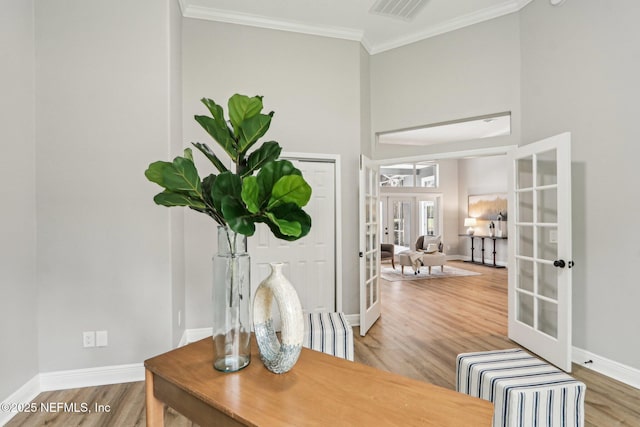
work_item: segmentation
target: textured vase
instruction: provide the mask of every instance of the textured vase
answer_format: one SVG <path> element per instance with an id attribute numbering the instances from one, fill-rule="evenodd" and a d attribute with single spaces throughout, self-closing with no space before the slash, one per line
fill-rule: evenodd
<path id="1" fill-rule="evenodd" d="M 261 359 L 268 370 L 278 374 L 287 372 L 294 366 L 297 361 L 301 351 L 304 334 L 304 322 L 301 304 L 295 289 L 282 273 L 282 263 L 271 263 L 271 274 L 259 285 L 255 295 L 253 309 L 253 317 L 254 329 Z M 271 308 L 274 300 L 279 310 L 281 321 L 281 341 L 278 340 L 271 315 Z"/>
<path id="2" fill-rule="evenodd" d="M 250 362 L 250 333 L 251 329 L 250 306 L 251 302 L 250 293 L 250 258 L 247 252 L 246 236 L 237 234 L 227 227 L 219 226 L 218 231 L 218 252 L 213 259 L 213 289 L 212 293 L 213 317 L 214 368 L 223 372 L 234 372 L 246 367 Z"/>

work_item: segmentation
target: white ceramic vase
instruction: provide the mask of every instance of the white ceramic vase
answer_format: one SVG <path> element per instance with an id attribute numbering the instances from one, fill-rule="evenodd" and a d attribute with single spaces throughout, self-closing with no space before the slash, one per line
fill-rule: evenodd
<path id="1" fill-rule="evenodd" d="M 271 273 L 257 288 L 253 304 L 253 316 L 254 330 L 258 345 L 261 359 L 268 370 L 278 374 L 287 372 L 294 366 L 297 361 L 301 351 L 304 334 L 304 322 L 301 304 L 294 287 L 282 273 L 283 263 L 271 263 Z M 274 299 L 280 312 L 281 324 L 281 341 L 278 340 L 271 315 L 271 309 Z"/>

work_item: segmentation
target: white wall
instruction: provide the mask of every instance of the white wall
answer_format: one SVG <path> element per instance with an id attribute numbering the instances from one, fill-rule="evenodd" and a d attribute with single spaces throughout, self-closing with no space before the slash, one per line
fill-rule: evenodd
<path id="1" fill-rule="evenodd" d="M 515 13 L 371 56 L 371 95 L 372 127 L 374 133 L 395 130 L 507 111 L 512 111 L 512 135 L 485 139 L 471 143 L 463 142 L 420 147 L 374 144 L 373 155 L 376 159 L 410 156 L 462 150 L 471 146 L 476 148 L 489 146 L 517 144 L 519 140 L 520 106 L 519 78 L 520 72 L 519 39 L 519 21 Z"/>
<path id="2" fill-rule="evenodd" d="M 0 71 L 0 155 L 0 198 L 2 205 L 0 216 L 0 340 L 2 347 L 0 354 L 0 401 L 4 399 L 38 373 L 37 346 L 36 303 L 37 293 L 35 267 L 36 235 L 35 202 L 34 76 L 34 35 L 33 0 L 4 0 L 0 3 L 2 10 L 0 17 L 0 56 L 2 63 Z"/>
<path id="3" fill-rule="evenodd" d="M 561 7 L 552 7 L 545 1 L 535 1 L 520 12 L 522 35 L 522 140 L 527 143 L 565 131 L 572 132 L 572 172 L 573 252 L 575 263 L 573 271 L 573 342 L 578 347 L 640 370 L 640 342 L 637 338 L 640 324 L 637 308 L 640 297 L 637 267 L 640 263 L 640 254 L 635 223 L 640 204 L 637 187 L 640 129 L 637 125 L 640 65 L 638 45 L 640 30 L 637 19 L 640 14 L 640 4 L 634 0 L 607 2 L 596 0 L 566 1 Z"/>
<path id="4" fill-rule="evenodd" d="M 356 42 L 185 18 L 183 35 L 184 109 L 184 137 L 185 145 L 192 141 L 207 142 L 213 147 L 217 145 L 193 119 L 193 115 L 206 113 L 206 108 L 198 101 L 203 97 L 211 98 L 226 108 L 228 98 L 235 93 L 264 96 L 265 111 L 276 111 L 265 140 L 277 140 L 288 152 L 332 153 L 341 155 L 343 254 L 344 258 L 342 270 L 344 311 L 349 314 L 358 313 L 358 233 L 357 228 L 358 160 L 361 142 L 361 46 Z M 211 258 L 216 250 L 216 223 L 198 212 L 188 211 L 185 215 L 188 328 L 211 327 L 210 302 L 212 273 Z M 213 172 L 213 167 L 196 152 L 202 174 Z"/>
<path id="5" fill-rule="evenodd" d="M 171 75 L 171 48 L 170 35 L 172 0 L 141 0 L 136 2 L 101 0 L 86 2 L 57 0 L 37 2 L 35 20 L 36 38 L 36 165 L 38 235 L 37 266 L 39 291 L 38 306 L 39 358 L 41 372 L 140 362 L 171 347 L 172 260 L 169 210 L 153 205 L 152 198 L 159 188 L 147 181 L 143 174 L 149 162 L 169 157 L 170 137 L 178 132 L 172 122 L 170 101 L 179 92 Z M 109 330 L 109 347 L 82 349 L 82 331 Z"/>
<path id="6" fill-rule="evenodd" d="M 497 156 L 493 157 L 483 157 L 471 159 L 459 159 L 459 217 L 457 228 L 458 234 L 465 234 L 464 220 L 468 215 L 468 196 L 495 193 L 507 193 L 507 170 L 508 164 L 505 156 Z M 507 265 L 508 261 L 508 245 L 506 240 L 496 240 L 496 264 Z M 459 253 L 471 258 L 471 245 L 469 237 L 459 237 L 460 249 Z M 485 239 L 485 262 L 489 263 L 493 261 L 492 251 L 494 242 Z M 488 235 L 488 229 L 489 221 L 478 221 L 477 234 Z M 481 260 L 481 242 L 476 238 L 474 244 L 474 260 Z M 502 222 L 502 230 L 506 233 L 506 222 Z"/>
<path id="7" fill-rule="evenodd" d="M 361 115 L 360 119 L 361 133 L 361 153 L 367 157 L 372 159 L 372 143 L 371 120 L 371 84 L 370 77 L 371 73 L 370 66 L 370 56 L 366 50 L 361 45 L 360 50 L 360 95 Z"/>

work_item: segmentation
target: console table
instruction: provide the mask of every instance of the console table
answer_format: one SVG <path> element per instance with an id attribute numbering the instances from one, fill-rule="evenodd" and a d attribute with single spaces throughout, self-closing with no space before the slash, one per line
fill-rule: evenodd
<path id="1" fill-rule="evenodd" d="M 499 265 L 496 264 L 496 240 L 505 240 L 508 238 L 506 237 L 489 236 L 483 235 L 479 235 L 459 234 L 459 236 L 469 237 L 471 240 L 471 260 L 466 262 L 488 266 L 495 268 L 505 268 L 505 266 Z M 485 263 L 485 239 L 491 239 L 493 243 L 492 251 L 493 261 L 492 263 Z M 477 238 L 481 239 L 481 261 L 475 261 L 474 256 L 474 238 Z"/>
<path id="2" fill-rule="evenodd" d="M 317 425 L 365 426 L 370 425 L 471 426 L 488 426 L 492 425 L 493 405 L 489 402 L 447 389 L 304 348 L 298 362 L 290 372 L 280 375 L 269 372 L 260 361 L 255 340 L 252 340 L 252 363 L 237 373 L 221 373 L 213 369 L 213 343 L 210 337 L 145 361 L 146 375 L 146 406 L 147 426 L 164 426 L 164 405 L 170 406 L 197 424 L 204 426 L 294 426 Z"/>

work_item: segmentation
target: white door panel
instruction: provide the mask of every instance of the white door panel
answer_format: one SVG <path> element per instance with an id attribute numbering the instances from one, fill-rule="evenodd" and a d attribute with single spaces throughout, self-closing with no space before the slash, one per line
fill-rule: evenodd
<path id="1" fill-rule="evenodd" d="M 248 239 L 249 251 L 252 266 L 251 277 L 253 296 L 257 287 L 270 273 L 269 262 L 284 262 L 283 273 L 295 288 L 305 311 L 336 311 L 336 303 L 335 230 L 336 226 L 335 197 L 335 164 L 330 162 L 292 161 L 293 165 L 301 170 L 305 179 L 312 188 L 312 196 L 305 210 L 312 218 L 311 230 L 307 236 L 292 242 L 283 241 L 274 237 L 267 226 L 263 224 L 257 224 L 255 235 Z M 279 316 L 274 315 L 274 320 Z"/>
<path id="2" fill-rule="evenodd" d="M 541 141 L 514 149 L 509 154 L 509 210 L 508 217 L 510 245 L 509 264 L 509 337 L 567 372 L 571 372 L 571 320 L 572 310 L 571 300 L 572 290 L 571 269 L 573 265 L 571 241 L 571 182 L 570 133 L 565 133 Z"/>
<path id="3" fill-rule="evenodd" d="M 360 165 L 360 190 L 359 194 L 360 242 L 360 333 L 362 337 L 380 316 L 381 307 L 379 281 L 380 259 L 379 220 L 379 167 L 365 156 L 361 156 Z"/>

